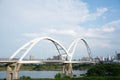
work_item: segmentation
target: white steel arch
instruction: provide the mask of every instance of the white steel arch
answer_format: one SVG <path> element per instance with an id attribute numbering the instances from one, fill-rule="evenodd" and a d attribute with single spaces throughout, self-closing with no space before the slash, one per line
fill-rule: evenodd
<path id="1" fill-rule="evenodd" d="M 47 40 L 53 42 L 53 43 L 56 47 L 58 51 L 58 53 L 62 56 L 67 58 L 68 54 L 69 55 L 67 50 L 61 45 L 63 44 L 61 44 L 56 40 L 52 38 L 48 37 L 40 37 L 36 38 L 28 42 L 18 49 L 10 58 L 11 59 L 13 59 L 18 53 L 19 55 L 19 51 L 20 53 L 23 49 L 25 51 L 23 55 L 20 57 L 19 61 L 22 61 L 23 59 L 29 52 L 39 41 L 43 40 Z M 65 52 L 64 55 L 62 55 L 60 54 L 60 50 L 63 50 Z M 59 48 L 60 48 L 60 49 L 59 50 Z"/>
<path id="2" fill-rule="evenodd" d="M 68 51 L 70 58 L 70 62 L 72 60 L 75 50 L 79 41 L 82 40 L 84 42 L 87 49 L 87 50 L 90 60 L 92 60 L 91 51 L 86 41 L 83 39 L 77 38 L 79 39 L 74 40 L 70 46 L 69 45 Z"/>
<path id="3" fill-rule="evenodd" d="M 85 43 L 85 47 L 86 45 L 87 50 L 90 60 L 93 60 L 91 51 L 89 46 L 85 40 L 84 39 L 80 39 Z"/>

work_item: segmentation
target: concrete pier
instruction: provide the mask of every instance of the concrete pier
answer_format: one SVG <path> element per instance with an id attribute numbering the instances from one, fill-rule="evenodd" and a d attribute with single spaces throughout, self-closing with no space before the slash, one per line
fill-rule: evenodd
<path id="1" fill-rule="evenodd" d="M 72 77 L 73 73 L 72 64 L 70 63 L 63 63 L 62 68 L 62 72 L 63 76 L 68 75 Z"/>
<path id="2" fill-rule="evenodd" d="M 13 76 L 12 68 L 9 66 L 7 66 L 7 75 L 6 79 L 9 80 L 11 80 Z"/>
<path id="3" fill-rule="evenodd" d="M 7 79 L 6 77 L 7 80 L 18 79 L 18 75 L 21 64 L 19 63 L 13 63 L 15 64 L 11 64 L 7 66 Z"/>

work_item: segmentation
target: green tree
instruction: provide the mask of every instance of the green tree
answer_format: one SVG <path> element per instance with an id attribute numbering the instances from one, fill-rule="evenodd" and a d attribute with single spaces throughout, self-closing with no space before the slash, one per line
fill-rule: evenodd
<path id="1" fill-rule="evenodd" d="M 20 80 L 31 80 L 31 77 L 27 76 L 24 76 L 20 77 Z"/>
<path id="2" fill-rule="evenodd" d="M 55 75 L 55 79 L 60 79 L 61 78 L 61 74 L 59 73 Z"/>
<path id="3" fill-rule="evenodd" d="M 99 63 L 101 64 L 97 64 L 90 68 L 87 72 L 87 76 L 120 76 L 120 65 L 118 64 L 113 63 L 109 64 L 111 63 L 107 64 Z"/>

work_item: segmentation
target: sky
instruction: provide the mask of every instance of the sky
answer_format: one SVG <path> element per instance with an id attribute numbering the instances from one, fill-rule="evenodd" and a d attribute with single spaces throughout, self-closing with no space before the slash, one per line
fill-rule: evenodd
<path id="1" fill-rule="evenodd" d="M 111 56 L 115 55 L 115 51 L 116 51 L 120 52 L 120 4 L 120 0 L 0 0 L 0 58 L 8 58 L 18 49 L 27 42 L 37 37 L 47 37 L 45 36 L 51 37 L 57 40 L 62 44 L 64 45 L 67 50 L 72 41 L 78 38 L 85 39 L 87 42 L 91 50 L 94 57 L 99 56 L 106 56 L 111 55 Z M 33 49 L 33 53 L 32 50 L 29 54 L 33 55 L 36 57 L 50 57 L 50 54 L 56 53 L 56 50 L 53 45 L 48 41 L 42 41 L 38 43 L 37 47 Z M 76 51 L 74 57 L 78 58 L 86 52 L 85 45 L 81 42 L 77 45 Z"/>

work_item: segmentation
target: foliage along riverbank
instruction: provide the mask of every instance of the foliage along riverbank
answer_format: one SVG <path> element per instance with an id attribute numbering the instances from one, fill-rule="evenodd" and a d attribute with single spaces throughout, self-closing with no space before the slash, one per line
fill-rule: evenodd
<path id="1" fill-rule="evenodd" d="M 92 67 L 88 70 L 86 75 L 89 76 L 120 76 L 120 64 L 114 63 L 100 63 L 98 64 L 97 64 Z"/>
<path id="2" fill-rule="evenodd" d="M 37 71 L 44 70 L 61 70 L 62 68 L 62 64 L 23 64 L 20 69 L 21 70 L 31 70 L 29 71 L 33 70 Z M 76 70 L 87 70 L 92 66 L 94 65 L 92 64 L 73 64 L 73 69 Z M 6 66 L 5 65 L 1 65 L 0 67 L 0 71 L 6 71 Z"/>
<path id="3" fill-rule="evenodd" d="M 91 67 L 83 77 L 76 77 L 74 74 L 72 78 L 69 76 L 63 76 L 59 73 L 60 74 L 56 74 L 54 79 L 44 79 L 46 78 L 42 79 L 32 79 L 29 77 L 24 77 L 24 76 L 19 79 L 22 80 L 120 80 L 120 64 L 110 63 L 105 64 L 107 63 L 100 63 L 98 64 L 97 64 Z"/>
<path id="4" fill-rule="evenodd" d="M 35 79 L 28 77 L 24 76 L 20 77 L 20 79 L 18 80 L 120 80 L 120 64 L 112 63 L 98 63 L 100 64 L 90 65 L 88 70 L 86 74 L 84 75 L 82 76 L 84 77 L 76 77 L 74 74 L 72 78 L 69 76 L 61 76 L 61 74 L 56 74 L 54 79 L 45 78 L 43 79 L 39 78 Z M 37 65 L 38 66 L 34 65 L 30 65 L 32 66 L 29 66 L 31 70 L 32 68 L 33 70 L 33 68 L 38 70 L 39 69 L 41 68 L 41 69 L 59 69 L 62 67 L 59 65 L 48 65 L 50 66 L 46 65 L 42 65 L 43 66 L 41 67 L 41 65 Z M 80 65 L 74 65 L 72 66 L 76 69 L 80 67 L 78 66 L 82 66 Z M 24 65 L 23 68 L 25 68 L 25 66 L 28 67 L 28 66 L 28 65 Z M 5 80 L 4 78 L 3 80 Z"/>
<path id="5" fill-rule="evenodd" d="M 96 76 L 92 77 L 85 77 L 73 78 L 75 77 L 71 78 L 67 76 L 66 77 L 60 78 L 53 78 L 55 79 L 47 78 L 43 78 L 45 79 L 41 78 L 33 79 L 29 77 L 25 77 L 27 78 L 23 77 L 18 80 L 120 80 L 120 77 L 119 76 L 115 77 L 111 76 L 101 77 L 94 77 Z"/>

